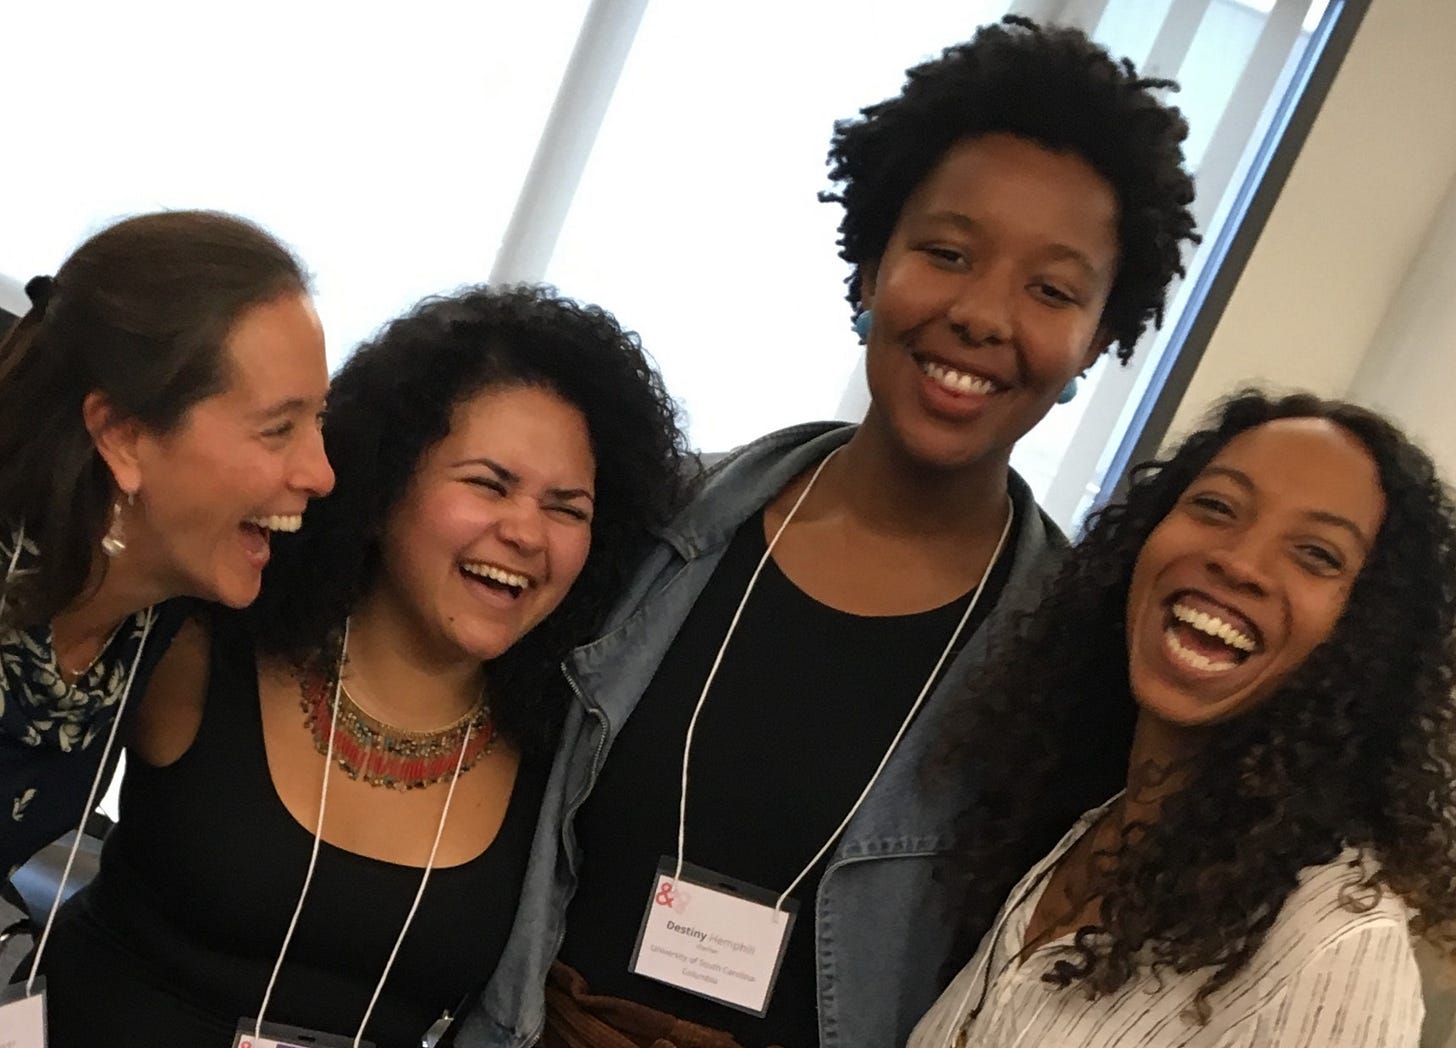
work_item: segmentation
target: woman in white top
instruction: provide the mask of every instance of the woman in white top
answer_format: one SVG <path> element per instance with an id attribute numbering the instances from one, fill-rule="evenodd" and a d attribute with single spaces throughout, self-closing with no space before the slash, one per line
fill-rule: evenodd
<path id="1" fill-rule="evenodd" d="M 1125 503 L 1102 511 L 986 689 L 965 737 L 993 733 L 1002 741 L 966 822 L 967 869 L 1009 871 L 1002 883 L 966 879 L 962 887 L 967 930 L 986 933 L 971 960 L 915 1029 L 910 1048 L 1057 1046 L 1061 1048 L 1416 1046 L 1423 1012 L 1410 935 L 1442 937 L 1456 915 L 1456 811 L 1452 687 L 1456 666 L 1456 511 L 1430 460 L 1384 419 L 1353 406 L 1302 395 L 1275 400 L 1247 392 L 1228 401 L 1213 427 L 1193 435 L 1169 460 L 1138 471 Z M 1125 791 L 1087 815 L 1013 887 L 1052 829 L 1023 814 L 1076 770 L 1044 742 L 1096 716 L 1123 717 L 1135 703 L 1136 726 Z"/>

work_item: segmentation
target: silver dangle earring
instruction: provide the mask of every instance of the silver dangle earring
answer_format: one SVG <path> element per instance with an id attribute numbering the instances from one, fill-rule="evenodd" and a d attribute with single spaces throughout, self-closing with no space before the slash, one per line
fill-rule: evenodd
<path id="1" fill-rule="evenodd" d="M 122 503 L 119 497 L 113 504 L 108 528 L 100 543 L 103 553 L 110 558 L 115 558 L 125 551 L 126 547 L 125 529 L 122 517 Z M 134 503 L 134 493 L 126 492 L 126 505 L 130 508 Z"/>

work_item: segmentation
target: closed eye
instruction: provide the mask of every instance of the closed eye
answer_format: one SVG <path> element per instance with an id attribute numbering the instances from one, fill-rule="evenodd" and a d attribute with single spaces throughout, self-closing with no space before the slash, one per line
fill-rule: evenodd
<path id="1" fill-rule="evenodd" d="M 1331 572 L 1338 572 L 1344 569 L 1344 560 L 1336 553 L 1321 545 L 1315 544 L 1301 544 L 1298 548 L 1301 555 L 1318 566 Z"/>
<path id="2" fill-rule="evenodd" d="M 967 261 L 965 253 L 955 248 L 931 245 L 920 249 L 926 254 L 939 263 L 952 266 L 959 265 Z"/>
<path id="3" fill-rule="evenodd" d="M 294 424 L 292 420 L 288 420 L 277 424 L 269 428 L 262 431 L 262 436 L 269 439 L 279 439 L 288 436 L 294 430 Z"/>
<path id="4" fill-rule="evenodd" d="M 477 476 L 462 477 L 465 482 L 474 486 L 486 489 L 500 496 L 504 496 L 508 493 L 505 484 L 493 477 Z"/>
<path id="5" fill-rule="evenodd" d="M 591 517 L 588 512 L 576 506 L 567 504 L 558 504 L 547 507 L 549 512 L 555 513 L 583 523 L 590 522 Z"/>
<path id="6" fill-rule="evenodd" d="M 1229 517 L 1235 516 L 1233 507 L 1225 500 L 1215 495 L 1207 494 L 1192 495 L 1188 500 L 1189 504 L 1214 515 Z"/>
<path id="7" fill-rule="evenodd" d="M 1078 300 L 1076 296 L 1055 285 L 1043 282 L 1034 284 L 1033 288 L 1037 294 L 1058 304 L 1072 305 L 1076 304 Z"/>

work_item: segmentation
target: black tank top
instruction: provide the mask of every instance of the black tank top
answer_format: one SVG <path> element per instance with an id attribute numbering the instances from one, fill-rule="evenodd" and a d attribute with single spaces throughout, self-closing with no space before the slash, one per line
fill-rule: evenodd
<path id="1" fill-rule="evenodd" d="M 159 1044 L 228 1047 L 239 1017 L 255 1016 L 301 889 L 313 839 L 282 804 L 267 769 L 252 643 L 227 615 L 216 619 L 206 706 L 196 739 L 181 760 L 161 769 L 130 761 L 121 796 L 121 819 L 103 849 L 100 875 L 62 910 L 44 956 L 52 1048 L 154 1048 Z M 498 963 L 514 918 L 548 770 L 545 761 L 523 761 L 499 834 L 482 855 L 459 866 L 435 869 L 364 1036 L 382 1048 L 415 1046 L 432 1022 L 484 985 Z M 355 1032 L 417 890 L 423 869 L 363 857 L 323 842 L 306 902 L 267 1011 L 266 1019 L 350 1037 Z"/>
<path id="2" fill-rule="evenodd" d="M 686 860 L 775 892 L 787 888 L 855 803 L 967 609 L 973 590 L 938 608 L 906 615 L 859 616 L 826 606 L 798 588 L 770 557 L 741 615 L 694 734 L 686 832 Z M 760 1018 L 629 972 L 629 965 L 659 858 L 675 854 L 684 740 L 701 689 L 766 543 L 762 510 L 740 527 L 615 742 L 592 793 L 576 815 L 575 828 L 583 856 L 577 891 L 568 910 L 561 959 L 581 973 L 594 992 L 631 1000 L 728 1033 L 749 1048 L 773 1044 L 804 1048 L 819 1044 L 816 897 L 830 859 L 820 859 L 792 894 L 801 906 L 766 1016 Z M 963 648 L 993 608 L 1011 570 L 1011 556 L 1002 556 L 956 645 Z"/>

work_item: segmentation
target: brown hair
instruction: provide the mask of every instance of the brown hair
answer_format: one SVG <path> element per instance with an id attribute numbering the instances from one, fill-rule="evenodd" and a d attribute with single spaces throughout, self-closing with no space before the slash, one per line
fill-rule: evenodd
<path id="1" fill-rule="evenodd" d="M 259 226 L 231 215 L 204 211 L 173 211 L 126 218 L 90 238 L 67 259 L 52 281 L 32 281 L 33 305 L 0 343 L 0 525 L 10 534 L 20 525 L 41 552 L 38 570 L 11 579 L 4 588 L 10 626 L 45 623 L 83 594 L 117 489 L 83 422 L 82 403 L 90 392 L 103 393 L 121 418 L 135 420 L 157 434 L 175 430 L 191 406 L 228 386 L 225 340 L 242 312 L 286 294 L 308 290 L 308 278 L 291 252 Z"/>

